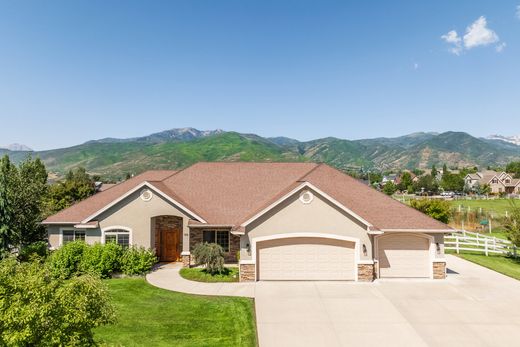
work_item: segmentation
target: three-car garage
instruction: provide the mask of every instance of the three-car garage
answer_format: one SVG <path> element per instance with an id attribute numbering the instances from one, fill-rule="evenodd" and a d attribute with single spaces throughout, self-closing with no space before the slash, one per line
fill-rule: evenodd
<path id="1" fill-rule="evenodd" d="M 256 280 L 268 280 L 352 281 L 357 279 L 359 256 L 359 246 L 356 241 L 322 237 L 286 237 L 264 240 L 256 243 Z M 430 278 L 432 274 L 432 237 L 422 233 L 389 233 L 374 237 L 374 257 L 377 264 L 375 268 L 375 278 Z"/>

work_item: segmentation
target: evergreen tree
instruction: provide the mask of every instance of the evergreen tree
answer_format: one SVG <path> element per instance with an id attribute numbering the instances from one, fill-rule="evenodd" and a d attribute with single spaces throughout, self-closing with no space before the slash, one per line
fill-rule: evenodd
<path id="1" fill-rule="evenodd" d="M 12 223 L 13 223 L 14 215 L 11 202 L 11 180 L 12 172 L 15 168 L 11 163 L 8 156 L 6 154 L 0 161 L 0 248 L 0 258 L 4 252 L 8 252 L 13 245 L 14 241 L 14 231 Z"/>

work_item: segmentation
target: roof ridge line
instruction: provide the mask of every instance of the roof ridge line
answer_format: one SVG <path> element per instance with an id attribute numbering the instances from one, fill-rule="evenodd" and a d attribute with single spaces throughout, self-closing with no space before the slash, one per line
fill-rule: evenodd
<path id="1" fill-rule="evenodd" d="M 296 182 L 307 182 L 303 179 L 306 177 L 316 170 L 318 168 L 326 164 L 323 163 L 313 163 L 317 165 L 307 172 L 302 176 L 295 181 Z"/>

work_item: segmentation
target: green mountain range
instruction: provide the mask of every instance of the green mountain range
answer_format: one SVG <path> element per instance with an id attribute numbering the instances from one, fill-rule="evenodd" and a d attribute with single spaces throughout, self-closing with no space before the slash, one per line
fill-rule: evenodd
<path id="1" fill-rule="evenodd" d="M 502 141 L 474 137 L 464 132 L 427 133 L 417 133 L 394 138 L 380 138 L 357 140 L 345 140 L 332 137 L 303 142 L 285 137 L 266 138 L 256 135 L 218 130 L 210 131 L 201 131 L 191 128 L 169 130 L 139 138 L 119 139 L 109 138 L 91 141 L 72 147 L 43 151 L 11 151 L 0 148 L 0 154 L 7 153 L 16 163 L 29 155 L 41 157 L 49 170 L 59 176 L 71 168 L 83 166 L 91 173 L 99 174 L 106 178 L 119 179 L 128 173 L 137 174 L 148 169 L 171 169 L 182 168 L 199 161 L 305 161 L 324 162 L 343 170 L 369 169 L 378 170 L 392 170 L 420 168 L 429 168 L 432 164 L 441 165 L 445 163 L 451 167 L 476 166 L 484 167 L 504 165 L 513 160 L 520 160 L 520 146 Z"/>

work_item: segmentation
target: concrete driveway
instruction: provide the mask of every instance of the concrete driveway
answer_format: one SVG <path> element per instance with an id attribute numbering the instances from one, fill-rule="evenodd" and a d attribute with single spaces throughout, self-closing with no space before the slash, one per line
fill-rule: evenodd
<path id="1" fill-rule="evenodd" d="M 319 282 L 257 282 L 255 290 L 255 303 L 260 347 L 277 346 L 439 346 L 509 346 L 520 345 L 520 282 L 453 256 L 447 256 L 449 269 L 455 273 L 449 273 L 448 280 L 380 280 L 374 283 Z"/>

